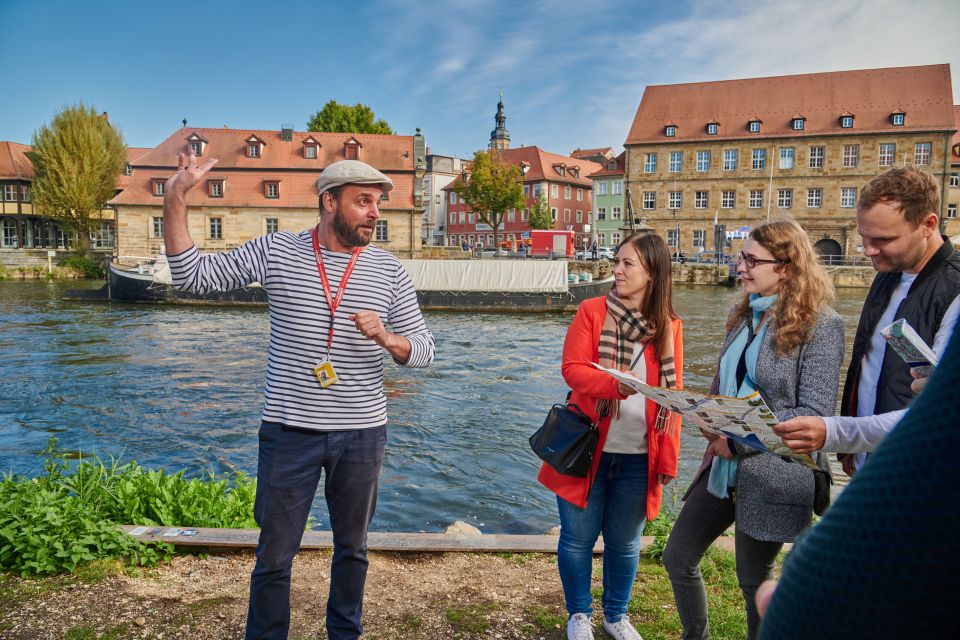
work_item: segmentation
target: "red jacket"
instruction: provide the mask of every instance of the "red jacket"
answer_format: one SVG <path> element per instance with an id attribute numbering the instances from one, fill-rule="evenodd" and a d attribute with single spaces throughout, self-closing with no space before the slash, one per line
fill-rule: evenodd
<path id="1" fill-rule="evenodd" d="M 590 364 L 598 361 L 598 348 L 601 331 L 606 314 L 606 297 L 597 297 L 582 302 L 567 332 L 563 351 L 562 374 L 572 391 L 569 401 L 576 404 L 593 419 L 597 419 L 596 400 L 603 398 L 622 400 L 626 397 L 619 393 L 617 380 L 597 369 Z M 648 484 L 646 504 L 647 520 L 653 520 L 659 512 L 661 500 L 661 486 L 657 479 L 657 473 L 676 478 L 679 453 L 679 430 L 671 437 L 656 431 L 655 422 L 658 409 L 656 404 L 648 399 L 646 410 L 648 445 Z M 561 475 L 544 462 L 538 475 L 538 480 L 563 499 L 581 507 L 587 506 L 588 479 Z M 682 388 L 683 353 L 682 322 L 676 318 L 673 322 L 676 376 L 678 388 Z M 644 352 L 648 384 L 659 386 L 659 361 L 651 348 Z M 593 462 L 595 473 L 609 428 L 611 418 L 607 416 L 599 422 L 599 440 Z"/>

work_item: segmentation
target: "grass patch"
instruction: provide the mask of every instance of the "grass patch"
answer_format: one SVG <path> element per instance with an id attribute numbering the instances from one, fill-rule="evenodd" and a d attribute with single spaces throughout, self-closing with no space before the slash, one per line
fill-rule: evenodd
<path id="1" fill-rule="evenodd" d="M 122 625 L 99 632 L 91 627 L 85 626 L 75 627 L 67 630 L 64 636 L 64 640 L 120 640 L 129 637 L 129 631 L 126 625 Z"/>
<path id="2" fill-rule="evenodd" d="M 532 607 L 524 610 L 525 615 L 531 624 L 537 629 L 545 631 L 551 631 L 557 629 L 561 629 L 565 626 L 567 619 L 567 615 L 563 612 L 559 613 L 547 607 Z"/>
<path id="3" fill-rule="evenodd" d="M 521 565 L 527 564 L 542 557 L 542 554 L 531 552 L 495 552 L 494 555 L 505 560 L 509 560 L 516 564 Z"/>
<path id="4" fill-rule="evenodd" d="M 147 470 L 132 462 L 121 464 L 118 460 L 78 455 L 76 461 L 51 438 L 44 453 L 44 474 L 34 479 L 5 473 L 0 481 L 0 570 L 16 572 L 23 576 L 70 572 L 96 561 L 115 560 L 134 566 L 151 566 L 173 555 L 173 546 L 165 543 L 146 544 L 118 530 L 117 525 L 128 524 L 194 527 L 255 527 L 252 510 L 256 481 L 242 474 L 226 478 L 207 477 L 188 479 L 182 473 L 168 474 L 163 470 Z M 95 581 L 117 570 L 116 565 L 107 562 L 87 568 L 88 578 Z"/>
<path id="5" fill-rule="evenodd" d="M 462 633 L 485 633 L 489 627 L 488 614 L 498 609 L 498 605 L 491 603 L 489 604 L 472 604 L 465 607 L 453 608 L 446 608 L 445 615 L 448 622 L 453 628 L 455 632 Z"/>

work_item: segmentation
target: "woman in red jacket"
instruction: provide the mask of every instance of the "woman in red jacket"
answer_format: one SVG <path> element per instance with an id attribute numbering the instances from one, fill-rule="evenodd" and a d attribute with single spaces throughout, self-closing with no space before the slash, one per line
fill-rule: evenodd
<path id="1" fill-rule="evenodd" d="M 604 539 L 602 603 L 605 629 L 612 638 L 637 640 L 641 638 L 625 615 L 639 559 L 640 538 L 646 519 L 656 517 L 660 508 L 661 488 L 676 476 L 679 447 L 679 419 L 616 381 L 613 377 L 595 368 L 592 363 L 630 372 L 653 386 L 682 387 L 682 327 L 672 307 L 671 263 L 668 249 L 662 237 L 650 233 L 630 236 L 618 247 L 614 270 L 615 285 L 607 296 L 584 300 L 569 328 L 564 343 L 562 373 L 572 392 L 569 400 L 599 422 L 600 437 L 594 459 L 593 485 L 588 479 L 562 475 L 544 464 L 537 479 L 557 494 L 561 528 L 558 550 L 558 566 L 569 616 L 567 631 L 569 640 L 593 640 L 591 598 L 592 551 L 601 531 Z"/>

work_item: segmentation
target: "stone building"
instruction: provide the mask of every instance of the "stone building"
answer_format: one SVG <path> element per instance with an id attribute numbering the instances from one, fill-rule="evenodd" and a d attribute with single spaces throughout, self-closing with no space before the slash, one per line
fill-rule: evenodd
<path id="1" fill-rule="evenodd" d="M 915 165 L 933 173 L 948 189 L 952 136 L 955 131 L 949 64 L 837 72 L 646 87 L 626 141 L 626 194 L 631 209 L 687 256 L 714 249 L 714 226 L 725 228 L 728 253 L 736 250 L 746 230 L 768 219 L 789 216 L 801 223 L 822 254 L 844 259 L 861 251 L 855 227 L 855 205 L 860 188 L 870 179 L 891 166 Z M 947 216 L 946 197 L 941 217 Z"/>
<path id="2" fill-rule="evenodd" d="M 32 148 L 28 145 L 0 140 L 0 251 L 22 254 L 35 253 L 45 259 L 47 249 L 69 250 L 73 247 L 76 234 L 68 231 L 60 224 L 34 207 L 31 195 L 31 189 L 35 174 L 32 163 L 27 154 Z M 100 213 L 100 222 L 91 233 L 91 250 L 109 252 L 114 248 L 115 226 L 113 208 L 105 207 Z M 149 152 L 149 148 L 127 147 L 127 167 L 118 178 L 117 189 L 118 194 L 125 187 L 129 179 L 129 163 Z"/>
<path id="3" fill-rule="evenodd" d="M 456 157 L 430 154 L 429 149 L 426 158 L 426 169 L 423 179 L 423 201 L 424 205 L 422 239 L 424 245 L 441 246 L 446 245 L 446 227 L 448 198 L 443 189 L 459 176 L 468 161 Z"/>
<path id="4" fill-rule="evenodd" d="M 956 132 L 953 137 L 950 152 L 950 172 L 946 202 L 946 211 L 944 223 L 944 233 L 951 238 L 954 245 L 960 246 L 960 219 L 958 219 L 958 206 L 960 206 L 960 132 Z M 953 110 L 956 129 L 960 130 L 960 105 L 954 105 Z"/>
<path id="5" fill-rule="evenodd" d="M 384 197 L 373 243 L 402 257 L 420 256 L 423 202 L 421 195 L 425 148 L 422 135 L 408 136 L 369 134 L 298 132 L 285 126 L 280 130 L 244 130 L 221 128 L 181 128 L 154 149 L 130 164 L 127 187 L 110 202 L 117 214 L 117 254 L 121 257 L 148 257 L 163 253 L 162 195 L 164 182 L 176 171 L 178 153 L 190 145 L 197 154 L 199 163 L 214 157 L 219 162 L 187 198 L 189 230 L 201 252 L 226 251 L 265 233 L 280 231 L 297 232 L 317 224 L 320 211 L 316 180 L 323 169 L 334 161 L 357 158 L 379 169 L 394 181 L 394 189 Z"/>

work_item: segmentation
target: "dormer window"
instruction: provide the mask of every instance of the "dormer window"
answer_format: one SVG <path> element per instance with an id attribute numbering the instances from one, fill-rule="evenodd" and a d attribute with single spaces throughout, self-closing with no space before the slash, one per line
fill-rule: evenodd
<path id="1" fill-rule="evenodd" d="M 260 158 L 263 154 L 263 147 L 265 143 L 256 136 L 251 136 L 246 140 L 247 152 L 247 158 Z"/>
<path id="2" fill-rule="evenodd" d="M 126 165 L 125 163 L 124 171 L 125 175 L 129 176 L 132 175 L 133 169 L 132 164 L 128 163 Z"/>
<path id="3" fill-rule="evenodd" d="M 198 157 L 201 157 L 204 153 L 207 140 L 196 133 L 193 133 L 186 138 L 189 146 L 192 153 Z"/>
<path id="4" fill-rule="evenodd" d="M 270 181 L 264 181 L 264 194 L 266 198 L 271 199 L 275 199 L 279 198 L 280 192 L 280 182 L 275 180 Z"/>
<path id="5" fill-rule="evenodd" d="M 748 121 L 748 131 L 751 133 L 758 133 L 761 131 L 761 127 L 762 121 L 756 118 Z"/>
<path id="6" fill-rule="evenodd" d="M 524 161 L 523 160 L 520 164 L 520 168 L 521 172 L 522 175 L 526 175 L 530 168 L 531 167 L 530 163 L 528 163 Z"/>
<path id="7" fill-rule="evenodd" d="M 890 114 L 890 121 L 893 126 L 905 126 L 905 112 L 899 109 Z"/>
<path id="8" fill-rule="evenodd" d="M 853 114 L 845 113 L 840 116 L 840 120 L 839 120 L 841 128 L 853 128 L 854 118 Z"/>
<path id="9" fill-rule="evenodd" d="M 719 123 L 715 122 L 711 122 L 706 125 L 706 133 L 709 135 L 717 135 L 719 131 Z"/>
<path id="10" fill-rule="evenodd" d="M 359 160 L 359 155 L 362 145 L 356 138 L 352 137 L 344 143 L 344 155 L 346 159 Z"/>
<path id="11" fill-rule="evenodd" d="M 678 126 L 670 124 L 665 126 L 664 133 L 666 137 L 676 137 L 677 127 Z"/>
<path id="12" fill-rule="evenodd" d="M 564 176 L 566 172 L 566 166 L 562 164 L 554 164 L 553 167 L 557 174 L 561 176 Z"/>
<path id="13" fill-rule="evenodd" d="M 580 170 L 579 167 L 571 167 L 570 170 L 571 175 L 576 178 L 580 178 L 579 177 Z"/>
<path id="14" fill-rule="evenodd" d="M 615 160 L 613 161 L 609 161 L 607 165 L 607 170 L 610 171 L 615 171 L 617 167 L 617 164 Z"/>
<path id="15" fill-rule="evenodd" d="M 208 195 L 215 198 L 222 198 L 224 191 L 224 179 L 211 179 L 207 181 Z"/>
<path id="16" fill-rule="evenodd" d="M 792 129 L 795 131 L 803 131 L 805 128 L 805 116 L 799 115 L 795 115 L 792 119 Z"/>
<path id="17" fill-rule="evenodd" d="M 307 159 L 316 159 L 318 155 L 318 148 L 321 144 L 312 137 L 312 136 L 303 141 L 303 157 Z"/>
<path id="18" fill-rule="evenodd" d="M 163 196 L 166 179 L 162 178 L 153 178 L 151 181 L 151 190 L 154 196 Z"/>

